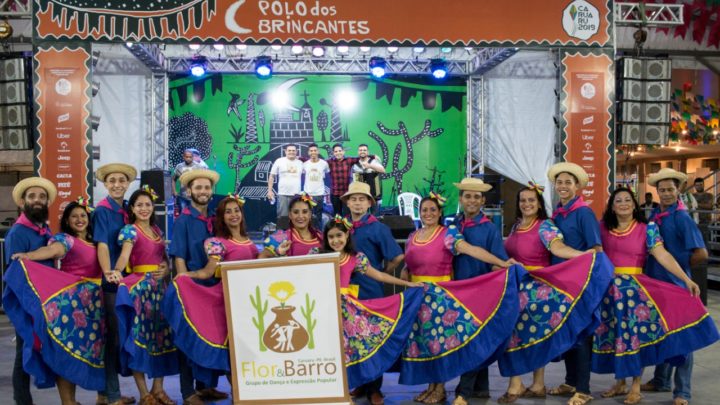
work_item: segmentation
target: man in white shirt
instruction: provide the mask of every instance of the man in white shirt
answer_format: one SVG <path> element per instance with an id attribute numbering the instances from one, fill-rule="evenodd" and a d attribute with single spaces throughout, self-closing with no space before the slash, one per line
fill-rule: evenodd
<path id="1" fill-rule="evenodd" d="M 376 214 L 379 206 L 381 205 L 382 194 L 380 178 L 380 174 L 386 173 L 382 163 L 376 156 L 369 155 L 368 144 L 360 144 L 358 148 L 358 153 L 359 161 L 352 166 L 352 175 L 353 181 L 358 181 L 366 183 L 370 186 L 371 193 L 376 201 L 371 208 L 371 213 Z"/>
<path id="2" fill-rule="evenodd" d="M 325 193 L 325 175 L 330 171 L 329 166 L 325 160 L 319 158 L 319 149 L 317 144 L 312 143 L 308 148 L 309 159 L 303 163 L 303 168 L 305 175 L 304 191 L 313 198 L 317 205 L 312 208 L 313 214 L 313 224 L 320 230 L 322 226 L 322 216 Z"/>
<path id="3" fill-rule="evenodd" d="M 277 217 L 288 216 L 289 203 L 291 199 L 301 191 L 301 176 L 303 169 L 303 164 L 297 157 L 297 149 L 295 145 L 290 144 L 285 146 L 285 156 L 277 159 L 272 165 L 268 181 L 268 185 L 267 198 L 271 201 L 275 200 L 277 205 Z M 276 178 L 278 179 L 278 190 L 276 195 L 273 188 Z"/>

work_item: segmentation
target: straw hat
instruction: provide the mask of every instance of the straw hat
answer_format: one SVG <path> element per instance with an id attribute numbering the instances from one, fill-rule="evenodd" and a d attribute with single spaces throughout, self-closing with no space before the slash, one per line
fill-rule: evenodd
<path id="1" fill-rule="evenodd" d="M 568 173 L 574 176 L 578 180 L 580 189 L 584 187 L 588 184 L 589 178 L 588 174 L 581 166 L 574 163 L 568 162 L 560 162 L 562 163 L 557 163 L 551 166 L 547 173 L 548 179 L 552 182 L 554 182 L 557 176 L 562 173 Z"/>
<path id="2" fill-rule="evenodd" d="M 486 192 L 492 189 L 492 185 L 485 183 L 480 179 L 470 177 L 462 179 L 460 183 L 453 183 L 459 190 L 463 191 L 467 191 Z"/>
<path id="3" fill-rule="evenodd" d="M 343 202 L 352 195 L 357 194 L 362 194 L 367 196 L 371 201 L 375 201 L 373 197 L 370 192 L 370 186 L 366 183 L 355 181 L 350 184 L 348 190 L 345 194 L 340 197 Z"/>
<path id="4" fill-rule="evenodd" d="M 205 178 L 210 180 L 213 185 L 217 184 L 220 176 L 217 172 L 209 169 L 195 169 L 184 172 L 180 177 L 180 182 L 182 187 L 187 187 L 187 184 L 198 178 Z"/>
<path id="5" fill-rule="evenodd" d="M 104 183 L 107 176 L 113 173 L 120 173 L 124 174 L 127 178 L 129 182 L 134 181 L 137 176 L 137 170 L 133 166 L 123 163 L 110 163 L 99 167 L 96 171 L 96 178 Z"/>
<path id="6" fill-rule="evenodd" d="M 656 186 L 659 181 L 669 179 L 674 179 L 678 180 L 681 185 L 687 181 L 687 175 L 670 168 L 663 168 L 658 172 L 650 175 L 647 183 L 651 186 Z"/>
<path id="7" fill-rule="evenodd" d="M 31 177 L 22 180 L 15 185 L 12 192 L 13 201 L 15 202 L 18 207 L 23 207 L 23 203 L 22 198 L 25 191 L 30 188 L 35 187 L 43 188 L 48 193 L 48 204 L 52 204 L 57 195 L 57 190 L 54 184 L 45 178 L 37 177 Z"/>

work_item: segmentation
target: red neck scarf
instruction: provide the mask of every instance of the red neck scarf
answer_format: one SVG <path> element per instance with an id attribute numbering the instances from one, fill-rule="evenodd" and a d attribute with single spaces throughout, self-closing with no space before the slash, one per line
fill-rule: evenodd
<path id="1" fill-rule="evenodd" d="M 559 215 L 562 215 L 565 219 L 568 214 L 582 207 L 587 207 L 589 204 L 585 203 L 582 196 L 578 196 L 572 204 L 566 208 L 559 204 L 556 208 L 551 218 L 554 219 Z"/>
<path id="2" fill-rule="evenodd" d="M 19 217 L 15 223 L 21 225 L 36 231 L 40 236 L 50 236 L 50 231 L 46 224 L 41 227 L 31 221 L 26 217 L 25 213 L 21 213 Z"/>
<path id="3" fill-rule="evenodd" d="M 113 200 L 109 196 L 97 203 L 97 207 L 103 207 L 115 212 L 122 214 L 123 218 L 124 224 L 129 224 L 129 217 L 127 212 L 124 207 L 125 206 L 120 206 Z"/>
<path id="4" fill-rule="evenodd" d="M 470 228 L 485 223 L 492 222 L 481 212 L 474 217 L 470 219 L 465 219 L 463 213 L 462 220 L 460 224 L 460 232 L 464 232 L 465 229 Z"/>
<path id="5" fill-rule="evenodd" d="M 214 216 L 207 217 L 201 214 L 196 210 L 192 210 L 196 212 L 191 211 L 189 207 L 185 207 L 182 211 L 182 215 L 190 215 L 205 222 L 207 230 L 211 234 L 213 234 L 213 228 Z M 194 214 L 197 213 L 197 215 Z"/>
<path id="6" fill-rule="evenodd" d="M 375 222 L 378 222 L 378 220 L 374 215 L 370 214 L 365 214 L 361 219 L 357 221 L 353 221 L 352 220 L 351 216 L 347 217 L 352 221 L 352 223 L 351 233 L 354 233 L 355 230 L 363 226 L 371 224 Z"/>
<path id="7" fill-rule="evenodd" d="M 653 210 L 650 216 L 650 220 L 656 223 L 658 226 L 662 224 L 663 218 L 670 216 L 673 213 L 679 210 L 683 210 L 687 211 L 687 208 L 680 198 L 677 203 L 670 206 L 665 211 L 661 212 L 659 207 L 654 209 Z"/>

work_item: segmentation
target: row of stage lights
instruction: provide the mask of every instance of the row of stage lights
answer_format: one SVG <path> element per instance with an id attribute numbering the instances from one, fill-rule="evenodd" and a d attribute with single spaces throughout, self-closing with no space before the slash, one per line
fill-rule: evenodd
<path id="1" fill-rule="evenodd" d="M 260 78 L 268 78 L 272 76 L 273 70 L 273 64 L 272 57 L 268 56 L 260 56 L 255 58 L 255 73 Z M 370 58 L 368 65 L 369 73 L 376 78 L 383 78 L 387 73 L 387 62 L 385 58 L 376 56 Z M 440 80 L 446 78 L 448 74 L 448 64 L 444 58 L 431 59 L 429 66 L 430 74 L 436 79 Z M 194 76 L 199 77 L 205 75 L 207 63 L 207 58 L 200 56 L 196 56 L 191 60 L 190 67 L 190 73 Z M 316 57 L 322 57 L 325 53 L 325 48 L 321 46 L 316 46 L 312 48 L 312 55 Z M 298 55 L 304 52 L 304 47 L 300 45 L 293 45 L 290 50 L 293 54 Z M 346 54 L 349 52 L 349 47 L 345 46 L 336 46 L 337 53 Z M 414 47 L 412 52 L 417 53 L 423 53 L 426 48 L 420 47 Z M 399 47 L 387 47 L 388 53 L 394 53 L 398 51 Z M 195 51 L 200 49 L 200 45 L 194 44 L 190 44 L 190 49 Z M 212 46 L 217 50 L 224 50 L 224 45 L 220 44 L 216 44 Z M 370 51 L 370 47 L 359 47 L 360 51 L 366 53 Z M 248 45 L 235 45 L 238 50 L 245 50 Z M 453 48 L 441 48 L 441 52 L 446 53 L 451 52 Z M 277 52 L 282 48 L 278 45 L 274 45 L 270 48 Z M 465 48 L 471 50 L 473 48 Z"/>
<path id="2" fill-rule="evenodd" d="M 271 78 L 273 71 L 273 64 L 271 56 L 260 56 L 255 59 L 255 73 L 260 78 Z M 368 64 L 369 71 L 372 76 L 376 78 L 383 78 L 387 73 L 387 61 L 381 57 L 372 57 Z M 436 79 L 440 80 L 446 78 L 448 74 L 448 69 L 447 62 L 443 59 L 431 59 L 429 67 L 430 73 Z M 202 56 L 196 56 L 191 60 L 190 67 L 190 73 L 194 76 L 199 77 L 204 75 L 206 71 L 207 59 Z"/>

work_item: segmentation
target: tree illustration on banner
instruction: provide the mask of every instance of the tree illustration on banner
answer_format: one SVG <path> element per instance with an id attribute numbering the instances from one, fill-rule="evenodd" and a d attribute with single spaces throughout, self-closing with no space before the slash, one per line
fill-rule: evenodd
<path id="1" fill-rule="evenodd" d="M 256 94 L 251 92 L 246 99 L 248 104 L 247 106 L 246 119 L 246 143 L 257 143 L 257 129 L 255 115 L 255 100 Z"/>
<path id="2" fill-rule="evenodd" d="M 268 142 L 267 141 L 265 137 L 265 117 L 264 110 L 259 110 L 258 115 L 258 121 L 261 127 L 262 131 L 262 136 L 263 140 L 260 141 Z"/>
<path id="3" fill-rule="evenodd" d="M 417 135 L 410 137 L 406 126 L 403 121 L 398 121 L 398 129 L 391 129 L 387 127 L 381 122 L 377 121 L 377 127 L 383 135 L 390 136 L 402 136 L 403 142 L 397 144 L 394 148 L 390 170 L 386 166 L 386 173 L 380 175 L 382 179 L 392 178 L 393 182 L 391 196 L 391 200 L 404 191 L 403 184 L 404 175 L 412 168 L 415 156 L 414 152 L 413 145 L 426 137 L 434 138 L 442 134 L 445 130 L 441 128 L 435 130 L 431 130 L 431 120 L 425 120 L 423 128 Z M 368 135 L 378 143 L 382 151 L 383 161 L 388 165 L 389 152 L 385 140 L 373 131 L 369 131 Z M 406 153 L 404 157 L 405 163 L 401 166 L 400 161 L 403 156 L 403 145 Z"/>
<path id="4" fill-rule="evenodd" d="M 322 140 L 322 142 L 326 142 L 326 138 L 325 131 L 328 127 L 328 117 L 327 113 L 323 110 L 322 109 L 317 116 L 317 124 L 318 128 L 321 132 Z"/>
<path id="5" fill-rule="evenodd" d="M 180 116 L 170 118 L 168 122 L 169 130 L 169 148 L 168 153 L 171 168 L 183 161 L 182 160 L 183 151 L 189 148 L 194 148 L 198 150 L 203 160 L 208 160 L 211 154 L 213 138 L 209 131 L 207 121 L 190 112 L 187 112 Z"/>

